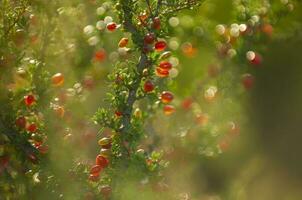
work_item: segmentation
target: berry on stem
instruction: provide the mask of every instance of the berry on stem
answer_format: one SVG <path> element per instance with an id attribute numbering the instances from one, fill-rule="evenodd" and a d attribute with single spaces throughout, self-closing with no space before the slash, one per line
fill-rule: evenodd
<path id="1" fill-rule="evenodd" d="M 154 85 L 152 81 L 148 80 L 147 80 L 144 85 L 144 90 L 146 93 L 151 92 L 154 90 Z"/>
<path id="2" fill-rule="evenodd" d="M 91 168 L 90 173 L 90 174 L 95 175 L 100 175 L 98 174 L 102 171 L 103 167 L 99 165 L 95 165 Z"/>
<path id="3" fill-rule="evenodd" d="M 159 17 L 155 17 L 153 20 L 152 24 L 152 28 L 156 30 L 159 30 L 161 27 L 161 22 Z"/>
<path id="4" fill-rule="evenodd" d="M 25 128 L 26 124 L 26 118 L 22 116 L 20 118 L 19 116 L 16 120 L 16 125 L 20 128 Z"/>
<path id="5" fill-rule="evenodd" d="M 121 48 L 126 47 L 129 41 L 129 39 L 127 38 L 122 38 L 119 42 L 118 46 Z"/>
<path id="6" fill-rule="evenodd" d="M 163 91 L 160 98 L 162 102 L 166 104 L 171 102 L 174 98 L 174 96 L 171 92 L 165 91 Z"/>
<path id="7" fill-rule="evenodd" d="M 144 38 L 144 43 L 147 44 L 153 44 L 154 43 L 155 37 L 153 33 L 147 33 Z"/>
<path id="8" fill-rule="evenodd" d="M 106 27 L 108 28 L 106 29 L 112 32 L 116 30 L 117 26 L 118 25 L 114 22 L 109 22 L 111 23 L 108 23 Z"/>
<path id="9" fill-rule="evenodd" d="M 64 78 L 63 74 L 59 73 L 58 73 L 54 75 L 53 75 L 51 79 L 53 86 L 57 86 L 55 87 L 61 86 L 64 82 Z"/>
<path id="10" fill-rule="evenodd" d="M 101 155 L 98 155 L 96 158 L 96 165 L 98 165 L 102 167 L 102 168 L 106 168 L 109 164 L 109 160 L 105 157 Z"/>
<path id="11" fill-rule="evenodd" d="M 32 133 L 36 132 L 37 130 L 37 125 L 34 123 L 30 123 L 32 124 L 28 125 L 27 130 L 28 131 Z"/>
<path id="12" fill-rule="evenodd" d="M 165 105 L 163 109 L 165 115 L 169 116 L 170 115 L 174 113 L 175 111 L 175 107 L 171 105 Z"/>
<path id="13" fill-rule="evenodd" d="M 35 96 L 30 94 L 31 95 L 28 95 L 24 96 L 24 101 L 26 106 L 32 106 L 35 102 L 36 101 Z"/>
<path id="14" fill-rule="evenodd" d="M 155 43 L 155 50 L 159 52 L 165 50 L 167 46 L 166 42 L 164 41 L 159 41 Z"/>
<path id="15" fill-rule="evenodd" d="M 157 76 L 162 78 L 170 76 L 169 75 L 169 71 L 161 69 L 162 68 L 157 67 L 156 70 L 156 74 Z"/>
<path id="16" fill-rule="evenodd" d="M 161 61 L 158 67 L 162 69 L 163 70 L 170 70 L 172 68 L 172 64 L 170 62 L 166 61 L 162 61 L 162 63 Z"/>

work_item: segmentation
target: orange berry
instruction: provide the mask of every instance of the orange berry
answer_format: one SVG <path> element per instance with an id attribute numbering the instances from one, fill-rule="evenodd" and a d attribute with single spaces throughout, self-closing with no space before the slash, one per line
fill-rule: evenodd
<path id="1" fill-rule="evenodd" d="M 170 76 L 169 75 L 169 71 L 161 69 L 162 68 L 157 67 L 156 70 L 156 74 L 158 77 L 162 77 L 162 78 Z"/>
<path id="2" fill-rule="evenodd" d="M 121 48 L 126 47 L 129 41 L 129 39 L 127 38 L 122 38 L 119 42 L 118 46 Z"/>
<path id="3" fill-rule="evenodd" d="M 165 115 L 168 115 L 166 116 L 173 114 L 175 111 L 175 107 L 171 105 L 165 105 L 163 109 Z"/>
<path id="4" fill-rule="evenodd" d="M 174 98 L 174 96 L 171 92 L 165 91 L 163 92 L 162 93 L 160 98 L 162 102 L 166 104 L 171 102 Z"/>
<path id="5" fill-rule="evenodd" d="M 58 73 L 54 75 L 53 75 L 51 79 L 53 85 L 57 87 L 57 86 L 61 86 L 64 82 L 64 78 L 63 74 L 59 73 Z"/>
<path id="6" fill-rule="evenodd" d="M 105 60 L 106 56 L 106 51 L 104 49 L 100 49 L 95 53 L 94 57 L 95 61 L 101 62 Z"/>

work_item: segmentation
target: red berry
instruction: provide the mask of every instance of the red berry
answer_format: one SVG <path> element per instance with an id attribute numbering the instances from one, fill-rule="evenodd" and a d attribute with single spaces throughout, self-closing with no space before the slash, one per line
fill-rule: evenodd
<path id="1" fill-rule="evenodd" d="M 24 97 L 24 101 L 27 106 L 31 106 L 34 102 L 35 104 L 35 100 L 36 100 L 34 96 L 35 95 L 27 95 L 25 96 Z"/>
<path id="2" fill-rule="evenodd" d="M 94 182 L 98 181 L 99 177 L 99 174 L 95 175 L 94 174 L 90 174 L 89 176 L 89 180 Z"/>
<path id="3" fill-rule="evenodd" d="M 262 57 L 257 53 L 252 51 L 248 51 L 246 54 L 246 56 L 249 61 L 252 65 L 260 65 L 262 62 Z"/>
<path id="4" fill-rule="evenodd" d="M 98 155 L 96 158 L 96 165 L 98 165 L 102 167 L 103 168 L 107 167 L 109 164 L 109 160 L 105 157 L 101 155 Z"/>
<path id="5" fill-rule="evenodd" d="M 114 22 L 111 22 L 107 24 L 107 29 L 112 32 L 116 30 L 117 26 L 118 25 Z"/>
<path id="6" fill-rule="evenodd" d="M 122 112 L 118 111 L 115 111 L 116 118 L 117 117 L 121 117 L 122 116 Z"/>
<path id="7" fill-rule="evenodd" d="M 169 75 L 169 71 L 161 69 L 162 68 L 157 67 L 156 70 L 156 75 L 159 77 L 163 77 L 161 78 L 165 77 L 168 77 Z"/>
<path id="8" fill-rule="evenodd" d="M 174 96 L 171 92 L 165 91 L 163 93 L 162 91 L 161 97 L 161 101 L 166 104 L 167 103 L 169 103 L 173 100 Z"/>
<path id="9" fill-rule="evenodd" d="M 250 74 L 244 74 L 242 77 L 242 83 L 244 87 L 244 88 L 248 90 L 252 88 L 254 84 L 254 77 Z"/>
<path id="10" fill-rule="evenodd" d="M 163 109 L 165 115 L 170 115 L 174 113 L 175 111 L 175 107 L 171 105 L 165 105 Z"/>
<path id="11" fill-rule="evenodd" d="M 36 124 L 33 123 L 31 124 L 27 127 L 27 131 L 32 132 L 33 133 L 37 131 L 37 127 Z"/>
<path id="12" fill-rule="evenodd" d="M 98 50 L 95 54 L 94 59 L 97 61 L 101 62 L 105 60 L 106 56 L 106 51 L 103 49 Z"/>
<path id="13" fill-rule="evenodd" d="M 256 54 L 255 57 L 251 62 L 253 65 L 260 65 L 262 62 L 262 57 L 258 54 Z"/>
<path id="14" fill-rule="evenodd" d="M 158 51 L 163 51 L 167 46 L 166 42 L 164 41 L 159 41 L 155 43 L 155 50 Z"/>
<path id="15" fill-rule="evenodd" d="M 26 125 L 26 118 L 22 116 L 16 119 L 16 125 L 20 128 L 24 128 Z"/>
<path id="16" fill-rule="evenodd" d="M 144 38 L 144 43 L 147 44 L 153 44 L 153 43 L 155 39 L 155 37 L 153 33 L 147 33 Z"/>
<path id="17" fill-rule="evenodd" d="M 58 74 L 53 75 L 51 79 L 53 85 L 56 86 L 61 86 L 64 82 L 64 76 L 60 73 L 56 73 Z"/>
<path id="18" fill-rule="evenodd" d="M 161 63 L 160 61 L 159 67 L 164 70 L 170 70 L 172 68 L 172 64 L 170 62 L 166 61 L 162 61 Z"/>
<path id="19" fill-rule="evenodd" d="M 154 84 L 149 80 L 145 82 L 144 87 L 144 91 L 148 93 L 148 92 L 152 92 L 154 89 Z"/>
<path id="20" fill-rule="evenodd" d="M 152 28 L 158 30 L 161 28 L 161 24 L 160 19 L 159 17 L 156 17 L 153 19 Z"/>
<path id="21" fill-rule="evenodd" d="M 91 168 L 90 173 L 90 174 L 95 175 L 100 175 L 98 174 L 102 171 L 103 167 L 99 165 L 95 165 Z"/>

